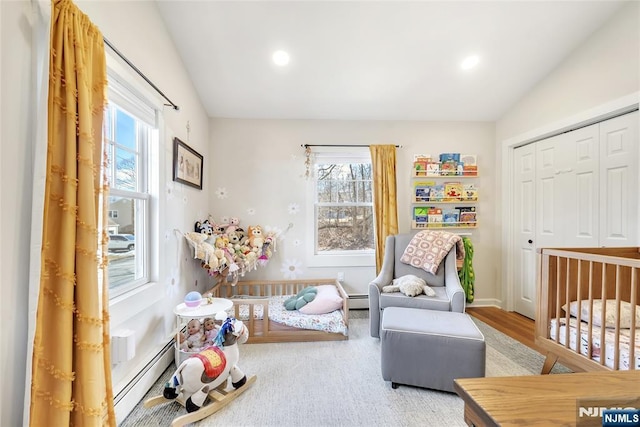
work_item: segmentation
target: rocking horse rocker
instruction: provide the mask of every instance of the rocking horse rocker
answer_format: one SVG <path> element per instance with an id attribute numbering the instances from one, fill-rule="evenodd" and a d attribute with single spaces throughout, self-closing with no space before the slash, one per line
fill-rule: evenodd
<path id="1" fill-rule="evenodd" d="M 170 401 L 176 400 L 185 406 L 188 413 L 175 418 L 172 423 L 172 427 L 177 427 L 200 420 L 218 411 L 228 404 L 255 382 L 256 376 L 247 377 L 237 366 L 239 356 L 238 343 L 245 343 L 249 337 L 248 330 L 241 321 L 231 318 L 227 318 L 220 329 L 215 339 L 214 345 L 207 347 L 198 353 L 188 358 L 180 365 L 166 385 L 162 395 L 151 398 L 144 402 L 144 407 L 150 407 Z M 233 387 L 233 391 L 226 391 L 227 381 L 230 376 Z M 211 399 L 211 403 L 204 405 L 207 397 Z"/>

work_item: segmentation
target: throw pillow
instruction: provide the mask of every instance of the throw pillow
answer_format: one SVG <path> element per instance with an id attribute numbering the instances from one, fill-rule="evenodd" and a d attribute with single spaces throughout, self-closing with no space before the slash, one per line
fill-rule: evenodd
<path id="1" fill-rule="evenodd" d="M 436 274 L 439 266 L 454 245 L 462 239 L 459 235 L 443 231 L 437 231 L 425 230 L 417 233 L 411 240 L 400 259 L 400 262 L 422 269 L 432 274 Z"/>
<path id="2" fill-rule="evenodd" d="M 299 310 L 315 299 L 317 295 L 317 287 L 307 287 L 299 291 L 296 295 L 289 298 L 285 300 L 284 305 L 287 310 L 291 311 L 295 310 Z"/>
<path id="3" fill-rule="evenodd" d="M 315 299 L 299 309 L 299 312 L 306 314 L 326 314 L 343 307 L 343 300 L 335 286 L 331 285 L 319 285 L 321 286 L 316 286 L 317 292 Z"/>
<path id="4" fill-rule="evenodd" d="M 616 300 L 612 299 L 608 299 L 605 303 L 605 327 L 610 328 L 615 328 L 616 320 Z M 625 301 L 621 301 L 620 314 L 620 328 L 627 329 L 631 327 L 631 304 Z M 593 300 L 593 315 L 592 320 L 594 326 L 601 326 L 602 312 L 602 300 Z M 590 305 L 588 300 L 581 300 L 580 316 L 582 321 L 589 322 L 590 318 Z M 572 301 L 569 308 L 571 316 L 577 317 L 578 311 L 578 301 Z M 640 306 L 636 306 L 636 326 L 640 328 Z M 565 304 L 561 307 L 566 313 L 567 305 Z"/>

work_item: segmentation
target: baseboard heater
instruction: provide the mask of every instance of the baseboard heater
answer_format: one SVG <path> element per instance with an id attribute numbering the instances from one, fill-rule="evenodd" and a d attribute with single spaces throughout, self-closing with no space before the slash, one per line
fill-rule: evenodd
<path id="1" fill-rule="evenodd" d="M 349 308 L 352 309 L 368 309 L 369 307 L 368 299 L 368 295 L 366 294 L 350 294 L 349 297 Z"/>
<path id="2" fill-rule="evenodd" d="M 114 397 L 114 404 L 116 412 L 117 423 L 121 423 L 147 392 L 174 359 L 175 340 L 171 340 L 121 389 Z"/>

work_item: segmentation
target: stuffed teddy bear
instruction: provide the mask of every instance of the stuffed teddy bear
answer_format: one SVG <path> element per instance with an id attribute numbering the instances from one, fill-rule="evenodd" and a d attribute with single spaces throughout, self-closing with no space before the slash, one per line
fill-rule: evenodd
<path id="1" fill-rule="evenodd" d="M 413 275 L 405 275 L 393 280 L 391 285 L 383 286 L 382 292 L 386 293 L 395 292 L 401 292 L 407 296 L 412 297 L 419 295 L 423 293 L 428 296 L 435 296 L 435 291 L 426 284 L 425 280 Z"/>
<path id="2" fill-rule="evenodd" d="M 290 311 L 297 310 L 303 307 L 308 303 L 314 300 L 317 294 L 317 288 L 310 286 L 312 287 L 307 287 L 298 292 L 295 296 L 288 298 L 284 303 L 285 308 Z"/>
<path id="3" fill-rule="evenodd" d="M 239 218 L 235 217 L 231 217 L 229 220 L 229 223 L 226 228 L 225 233 L 226 234 L 228 235 L 229 233 L 233 232 L 238 228 L 239 224 Z"/>

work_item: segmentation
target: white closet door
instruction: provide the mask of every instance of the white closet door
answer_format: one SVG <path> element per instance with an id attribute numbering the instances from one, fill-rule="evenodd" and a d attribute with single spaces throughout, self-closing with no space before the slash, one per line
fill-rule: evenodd
<path id="1" fill-rule="evenodd" d="M 514 149 L 514 197 L 513 201 L 515 229 L 513 246 L 515 250 L 514 257 L 514 281 L 513 286 L 515 311 L 530 318 L 535 318 L 536 295 L 536 268 L 535 215 L 536 211 L 534 205 L 536 194 L 535 183 L 536 161 L 535 143 Z"/>
<path id="2" fill-rule="evenodd" d="M 562 219 L 563 237 L 561 246 L 568 247 L 598 247 L 599 241 L 598 227 L 599 223 L 599 141 L 599 125 L 595 124 L 565 134 L 562 143 L 567 145 L 568 153 L 567 167 L 559 172 L 563 183 L 560 197 L 562 198 L 563 207 L 559 214 Z"/>
<path id="3" fill-rule="evenodd" d="M 562 245 L 564 236 L 564 218 L 565 209 L 564 202 L 566 195 L 564 190 L 567 175 L 562 173 L 570 168 L 570 151 L 568 145 L 564 143 L 567 137 L 563 134 L 540 141 L 535 144 L 535 158 L 536 162 L 535 173 L 535 186 L 536 192 L 534 197 L 536 213 L 536 233 L 535 238 L 537 247 L 557 247 Z"/>
<path id="4" fill-rule="evenodd" d="M 600 246 L 612 247 L 629 246 L 637 246 L 639 242 L 638 235 L 638 192 L 639 188 L 638 173 L 638 111 L 600 123 L 600 196 L 601 200 L 600 229 Z"/>

